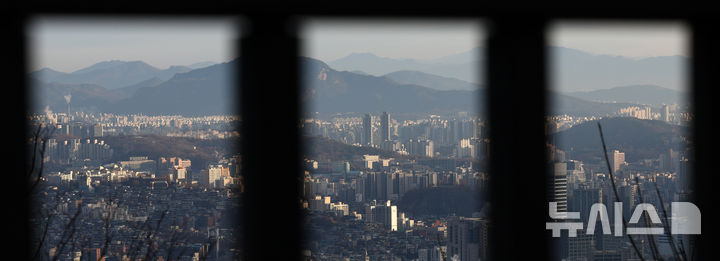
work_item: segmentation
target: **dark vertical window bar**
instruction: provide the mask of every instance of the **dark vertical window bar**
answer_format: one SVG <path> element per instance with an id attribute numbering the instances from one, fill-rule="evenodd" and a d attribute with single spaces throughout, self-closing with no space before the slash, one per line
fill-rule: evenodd
<path id="1" fill-rule="evenodd" d="M 546 218 L 548 211 L 545 202 L 547 173 L 546 167 L 544 127 L 545 95 L 546 88 L 544 19 L 526 16 L 503 17 L 490 20 L 488 38 L 488 70 L 489 102 L 490 162 L 490 196 L 491 208 L 490 212 L 491 220 L 489 238 L 491 260 L 541 260 L 550 257 L 551 249 L 544 232 Z"/>
<path id="2" fill-rule="evenodd" d="M 552 250 L 547 242 L 544 223 L 548 212 L 544 197 L 546 178 L 543 126 L 545 87 L 544 22 L 520 17 L 496 19 L 491 25 L 488 40 L 488 58 L 490 130 L 492 136 L 490 194 L 492 203 L 491 256 L 494 260 L 543 259 L 550 256 Z M 297 41 L 294 36 L 285 34 L 287 19 L 258 15 L 246 20 L 251 24 L 242 45 L 242 65 L 237 69 L 242 71 L 242 97 L 243 171 L 246 192 L 244 196 L 245 260 L 292 260 L 298 257 L 300 232 L 298 224 L 300 219 L 297 209 L 299 151 L 296 125 L 298 108 Z M 720 46 L 715 27 L 717 21 L 697 19 L 693 21 L 693 42 L 692 79 L 695 119 L 696 166 L 695 185 L 697 192 L 696 204 L 703 212 L 705 221 L 703 232 L 706 236 L 699 236 L 695 258 L 709 257 L 713 246 L 709 238 L 717 228 L 711 221 L 716 219 L 711 210 L 714 197 L 711 193 L 718 178 L 712 171 L 713 149 L 718 142 L 717 127 L 713 126 L 712 94 L 716 76 L 714 65 L 720 56 Z M 12 22 L 7 24 L 13 50 L 9 65 L 15 87 L 24 86 L 25 64 L 25 46 L 22 15 L 13 14 L 10 18 Z M 14 213 L 7 218 L 17 225 L 11 249 L 28 249 L 29 240 L 25 229 L 28 223 L 28 201 L 17 194 L 17 189 L 6 189 Z M 12 88 L 12 102 L 5 103 L 6 111 L 14 111 L 25 104 L 25 88 Z M 8 129 L 18 137 L 26 137 L 24 113 L 12 115 L 22 127 Z M 11 183 L 23 190 L 27 180 L 23 175 L 11 175 Z M 23 154 L 11 154 L 15 162 L 24 162 Z M 16 164 L 16 173 L 24 173 L 24 165 Z M 18 146 L 24 147 L 24 139 L 16 139 Z"/>
<path id="3" fill-rule="evenodd" d="M 16 250 L 19 257 L 26 257 L 21 259 L 29 259 L 31 246 L 30 236 L 34 228 L 30 227 L 30 193 L 28 183 L 29 161 L 25 156 L 31 154 L 26 139 L 31 130 L 25 113 L 28 102 L 28 95 L 26 86 L 27 52 L 25 29 L 26 14 L 20 12 L 13 12 L 7 15 L 13 20 L 8 23 L 4 23 L 10 41 L 9 53 L 12 53 L 7 61 L 9 71 L 6 75 L 10 76 L 10 86 L 8 102 L 3 103 L 4 111 L 11 112 L 10 121 L 19 124 L 8 130 L 7 136 L 12 144 L 9 148 L 18 149 L 22 153 L 10 153 L 7 162 L 11 162 L 11 171 L 7 172 L 10 184 L 7 189 L 3 190 L 4 198 L 11 199 L 9 209 L 13 209 L 13 215 L 7 215 L 2 219 L 12 222 L 10 234 L 14 235 L 8 248 Z"/>
<path id="4" fill-rule="evenodd" d="M 245 195 L 243 200 L 244 234 L 244 260 L 296 260 L 300 253 L 300 221 L 298 197 L 300 163 L 297 121 L 299 112 L 297 97 L 299 84 L 297 58 L 298 41 L 294 35 L 289 34 L 289 17 L 284 15 L 252 14 L 247 17 L 247 25 L 241 45 L 242 89 L 242 122 L 243 168 Z"/>
<path id="5" fill-rule="evenodd" d="M 698 18 L 691 21 L 692 30 L 691 69 L 691 85 L 693 89 L 692 101 L 695 118 L 693 131 L 695 143 L 695 160 L 694 187 L 696 191 L 695 205 L 702 211 L 702 234 L 696 236 L 695 249 L 694 253 L 688 253 L 688 260 L 701 260 L 707 257 L 712 257 L 716 255 L 714 250 L 717 246 L 712 236 L 716 235 L 717 225 L 714 221 L 718 219 L 713 209 L 716 205 L 717 192 L 716 188 L 720 178 L 718 177 L 713 164 L 717 159 L 715 155 L 717 151 L 720 131 L 714 117 L 717 109 L 713 103 L 717 96 L 713 95 L 717 90 L 717 79 L 718 71 L 717 62 L 720 57 L 720 39 L 717 34 L 717 19 Z"/>

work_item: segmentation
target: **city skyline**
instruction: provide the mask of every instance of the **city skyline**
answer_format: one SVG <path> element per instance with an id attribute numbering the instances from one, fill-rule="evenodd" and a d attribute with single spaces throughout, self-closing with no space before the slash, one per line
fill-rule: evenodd
<path id="1" fill-rule="evenodd" d="M 300 241 L 304 255 L 313 260 L 400 258 L 406 260 L 440 260 L 440 255 L 461 260 L 483 260 L 491 254 L 492 233 L 489 225 L 495 222 L 485 195 L 496 173 L 490 170 L 490 146 L 498 134 L 489 135 L 486 126 L 496 121 L 474 107 L 480 100 L 469 98 L 477 86 L 463 90 L 440 90 L 422 86 L 436 78 L 421 78 L 420 83 L 404 83 L 401 76 L 393 81 L 360 73 L 336 70 L 321 62 L 302 58 L 306 88 L 310 90 L 302 103 L 326 103 L 318 113 L 306 118 L 269 118 L 263 127 L 269 140 L 257 147 L 265 149 L 284 149 L 289 142 L 268 143 L 284 134 L 273 123 L 294 121 L 302 136 L 302 165 L 301 192 L 287 196 L 295 197 L 292 206 L 299 205 L 307 236 Z M 80 219 L 84 235 L 97 241 L 84 246 L 80 253 L 50 246 L 63 244 L 63 235 L 53 232 L 46 248 L 41 240 L 37 246 L 46 255 L 68 257 L 98 256 L 102 248 L 117 257 L 126 256 L 126 241 L 103 244 L 95 213 L 105 214 L 113 209 L 112 199 L 99 193 L 123 190 L 120 221 L 127 223 L 158 218 L 159 252 L 146 251 L 148 255 L 172 256 L 174 241 L 166 235 L 177 232 L 179 223 L 189 223 L 182 229 L 191 240 L 188 255 L 226 257 L 242 254 L 230 244 L 242 231 L 238 231 L 235 200 L 243 196 L 245 184 L 254 189 L 253 179 L 243 180 L 241 171 L 287 173 L 293 170 L 275 168 L 282 158 L 271 164 L 255 165 L 258 151 L 236 151 L 241 138 L 252 137 L 252 132 L 240 133 L 241 115 L 229 116 L 227 109 L 214 116 L 157 116 L 168 112 L 176 114 L 192 105 L 206 107 L 228 97 L 217 95 L 203 100 L 196 94 L 214 89 L 218 91 L 233 85 L 219 79 L 233 72 L 226 63 L 206 70 L 189 71 L 155 86 L 141 87 L 116 103 L 121 109 L 108 107 L 98 111 L 98 104 L 108 105 L 113 100 L 76 101 L 72 111 L 32 115 L 33 126 L 56 128 L 47 140 L 48 150 L 38 159 L 46 165 L 47 175 L 39 175 L 46 202 L 57 198 L 66 202 L 82 202 L 74 207 L 79 214 L 85 207 L 95 212 Z M 589 99 L 581 102 L 588 107 L 568 115 L 547 115 L 545 128 L 548 139 L 546 153 L 551 156 L 554 169 L 553 189 L 561 211 L 577 211 L 597 198 L 609 196 L 609 181 L 617 177 L 628 208 L 635 204 L 635 190 L 649 191 L 651 184 L 663 189 L 656 194 L 666 199 L 687 196 L 685 179 L 692 153 L 682 129 L 692 124 L 693 115 L 683 106 L 663 106 L 661 111 L 649 105 L 612 103 L 601 110 Z M 630 252 L 623 238 L 605 238 L 600 245 L 586 239 L 564 242 L 570 250 L 560 253 L 576 260 L 599 255 L 603 258 L 616 258 L 618 251 Z M 602 122 L 610 138 L 608 146 L 613 151 L 611 174 L 606 176 L 599 148 L 593 142 L 597 134 L 594 124 Z M 178 107 L 142 108 L 142 106 L 172 99 Z M 62 90 L 82 87 L 47 84 L 47 90 Z M 125 240 L 138 231 L 126 225 L 122 233 Z M 71 204 L 59 217 L 63 221 L 72 218 Z M 163 209 L 171 210 L 168 222 L 163 223 Z M 513 158 L 520 166 L 532 157 Z M 270 188 L 265 196 L 274 198 L 276 191 Z M 321 113 L 337 113 L 331 117 L 316 117 Z M 257 126 L 251 117 L 246 119 L 249 126 Z M 427 96 L 441 101 L 431 105 Z M 329 96 L 341 88 L 344 92 L 337 96 Z M 273 158 L 280 154 L 271 152 L 265 155 Z M 439 85 L 451 85 L 445 78 Z M 128 83 L 116 84 L 121 90 Z M 467 62 L 463 67 L 478 66 Z M 280 181 L 267 187 L 281 186 Z M 198 112 L 196 107 L 185 112 Z"/>

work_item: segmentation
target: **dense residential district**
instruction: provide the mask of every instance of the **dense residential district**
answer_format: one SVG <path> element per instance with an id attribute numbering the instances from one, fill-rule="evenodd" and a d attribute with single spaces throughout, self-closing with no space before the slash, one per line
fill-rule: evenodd
<path id="1" fill-rule="evenodd" d="M 243 187 L 240 171 L 241 157 L 237 151 L 239 120 L 237 116 L 186 117 L 47 112 L 32 116 L 32 130 L 39 139 L 30 138 L 40 158 L 34 168 L 41 175 L 32 191 L 35 200 L 33 218 L 36 254 L 49 259 L 72 260 L 239 260 L 238 240 L 242 240 L 238 214 Z M 493 208 L 484 199 L 489 177 L 487 171 L 490 141 L 484 121 L 468 113 L 456 112 L 443 115 L 392 114 L 382 112 L 314 115 L 299 122 L 304 144 L 304 184 L 300 202 L 304 215 L 303 255 L 310 260 L 485 260 L 488 255 L 488 227 L 492 225 L 488 214 Z M 552 184 L 546 185 L 552 190 L 560 210 L 587 213 L 593 203 L 615 201 L 604 161 L 578 144 L 568 147 L 573 140 L 559 135 L 572 131 L 582 131 L 582 125 L 602 119 L 612 124 L 635 124 L 650 121 L 664 128 L 680 128 L 690 120 L 686 114 L 674 113 L 664 106 L 664 112 L 653 114 L 649 109 L 631 108 L 619 111 L 616 115 L 578 117 L 565 115 L 548 117 L 548 153 L 551 157 Z M 661 197 L 667 202 L 689 197 L 691 191 L 685 179 L 691 161 L 685 137 L 672 137 L 671 148 L 659 147 L 656 154 L 635 149 L 632 144 L 611 147 L 611 166 L 616 176 L 624 213 L 627 217 L 638 202 L 658 204 Z M 563 239 L 561 251 L 568 260 L 626 260 L 634 257 L 626 238 L 597 234 Z M 641 251 L 649 253 L 647 242 L 639 240 Z M 660 247 L 659 252 L 668 256 L 670 250 Z M 693 243 L 688 240 L 680 243 L 689 248 Z M 660 234 L 659 241 L 669 239 Z"/>

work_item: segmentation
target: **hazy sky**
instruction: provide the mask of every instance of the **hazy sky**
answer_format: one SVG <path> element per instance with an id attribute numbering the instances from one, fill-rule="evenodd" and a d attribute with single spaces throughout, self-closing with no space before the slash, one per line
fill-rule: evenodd
<path id="1" fill-rule="evenodd" d="M 421 21 L 391 20 L 313 20 L 308 22 L 301 35 L 306 42 L 304 49 L 304 55 L 329 62 L 355 52 L 370 52 L 382 57 L 400 58 L 431 59 L 466 51 L 481 44 L 486 34 L 481 22 L 461 21 L 437 21 L 429 20 Z M 681 23 L 643 23 L 623 21 L 617 22 L 599 22 L 575 21 L 552 24 L 548 31 L 549 44 L 582 50 L 595 54 L 617 55 L 638 58 L 657 56 L 679 55 L 688 56 L 687 43 L 689 32 Z"/>
<path id="2" fill-rule="evenodd" d="M 27 28 L 30 47 L 31 71 L 46 67 L 65 72 L 71 72 L 101 61 L 112 60 L 123 60 L 127 61 L 142 60 L 153 66 L 164 69 L 172 65 L 185 65 L 204 61 L 225 62 L 235 57 L 234 42 L 238 34 L 231 19 L 173 18 L 160 19 L 116 18 L 84 18 L 75 19 L 44 17 L 33 20 Z"/>
<path id="3" fill-rule="evenodd" d="M 303 29 L 300 33 L 300 38 L 305 41 L 303 51 L 303 55 L 329 62 L 344 57 L 351 53 L 360 53 L 369 52 L 381 57 L 423 59 L 432 59 L 467 51 L 481 44 L 484 34 L 480 21 L 460 20 L 445 21 L 437 20 L 394 20 L 390 19 L 382 20 L 325 20 L 310 20 L 305 23 Z"/>
<path id="4" fill-rule="evenodd" d="M 131 17 L 123 18 L 92 18 L 68 19 L 45 17 L 36 19 L 28 27 L 28 39 L 31 44 L 31 70 L 48 67 L 65 72 L 71 72 L 101 61 L 112 60 L 141 60 L 162 69 L 172 65 L 184 65 L 204 61 L 225 62 L 235 57 L 233 42 L 239 34 L 231 19 L 172 18 L 143 20 Z M 463 52 L 482 44 L 485 34 L 482 22 L 473 20 L 402 20 L 398 19 L 348 20 L 306 20 L 299 35 L 304 42 L 302 54 L 328 62 L 354 53 L 370 52 L 382 57 L 424 59 L 432 59 Z M 617 55 L 641 58 L 653 56 L 680 55 L 687 56 L 687 40 L 690 34 L 681 23 L 656 23 L 652 24 L 571 22 L 553 24 L 549 30 L 549 44 L 578 49 L 597 54 Z"/>
<path id="5" fill-rule="evenodd" d="M 615 22 L 611 23 L 605 22 L 601 23 L 586 21 L 582 22 L 574 22 L 556 23 L 549 28 L 549 40 L 551 45 L 560 46 L 582 50 L 595 54 L 604 54 L 624 56 L 636 58 L 644 58 L 656 56 L 669 56 L 674 55 L 689 56 L 688 45 L 690 34 L 686 26 L 681 23 L 666 22 L 662 23 Z"/>

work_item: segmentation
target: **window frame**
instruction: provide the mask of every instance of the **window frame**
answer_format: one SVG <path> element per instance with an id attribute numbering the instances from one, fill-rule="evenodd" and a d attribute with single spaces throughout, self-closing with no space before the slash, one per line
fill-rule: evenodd
<path id="1" fill-rule="evenodd" d="M 301 144 L 297 125 L 302 107 L 298 99 L 300 87 L 298 56 L 300 44 L 295 26 L 299 16 L 318 18 L 327 16 L 357 18 L 388 17 L 478 19 L 487 23 L 487 61 L 484 67 L 488 92 L 484 103 L 489 116 L 490 156 L 490 200 L 492 207 L 489 239 L 491 260 L 554 260 L 550 237 L 543 224 L 547 219 L 546 192 L 547 177 L 544 126 L 548 71 L 546 49 L 546 30 L 549 21 L 571 19 L 664 21 L 677 20 L 686 22 L 691 32 L 690 42 L 692 57 L 689 73 L 691 96 L 695 118 L 692 134 L 696 146 L 694 176 L 697 197 L 695 203 L 701 210 L 713 208 L 713 186 L 718 180 L 717 175 L 711 175 L 714 145 L 718 143 L 718 128 L 712 124 L 713 109 L 712 90 L 717 69 L 712 67 L 720 58 L 720 42 L 714 28 L 719 18 L 694 7 L 657 7 L 633 6 L 623 9 L 599 8 L 595 9 L 549 6 L 538 7 L 533 9 L 491 6 L 476 7 L 420 6 L 413 8 L 397 5 L 354 7 L 321 4 L 293 5 L 283 10 L 269 4 L 225 3 L 199 8 L 192 3 L 181 3 L 169 9 L 160 5 L 127 5 L 112 11 L 100 3 L 88 4 L 81 8 L 72 8 L 59 3 L 49 3 L 43 6 L 17 5 L 9 10 L 7 27 L 11 44 L 9 66 L 14 86 L 26 86 L 25 71 L 28 53 L 25 24 L 35 14 L 160 16 L 169 15 L 230 15 L 242 17 L 242 40 L 239 47 L 242 64 L 237 72 L 242 75 L 240 97 L 242 110 L 243 170 L 246 191 L 243 200 L 243 252 L 246 260 L 301 260 L 302 220 L 297 199 L 301 192 Z M 11 248 L 30 253 L 29 197 L 20 190 L 5 190 L 6 198 L 13 198 L 9 206 L 18 213 L 9 217 L 18 235 Z M 23 127 L 10 130 L 13 136 L 24 137 L 28 130 L 24 113 L 13 113 L 11 118 Z M 695 254 L 699 257 L 709 256 L 714 246 L 700 235 Z M 12 98 L 26 108 L 28 96 L 24 88 L 13 88 Z M 15 188 L 23 188 L 27 181 L 20 175 L 14 175 L 9 179 Z M 704 234 L 714 234 L 716 225 L 706 222 Z M 24 154 L 14 153 L 10 162 L 24 162 Z M 255 174 L 297 173 L 280 179 L 273 175 Z M 24 173 L 21 164 L 14 164 L 14 173 Z M 524 179 L 498 173 L 523 173 Z M 6 111 L 17 111 L 17 105 L 6 104 Z M 522 114 L 527 121 L 515 121 L 511 117 Z M 716 220 L 715 215 L 706 210 L 706 220 Z M 13 139 L 17 147 L 24 147 L 23 139 Z M 283 95 L 278 98 L 276 88 L 282 88 Z M 519 87 L 526 94 L 518 97 Z"/>

